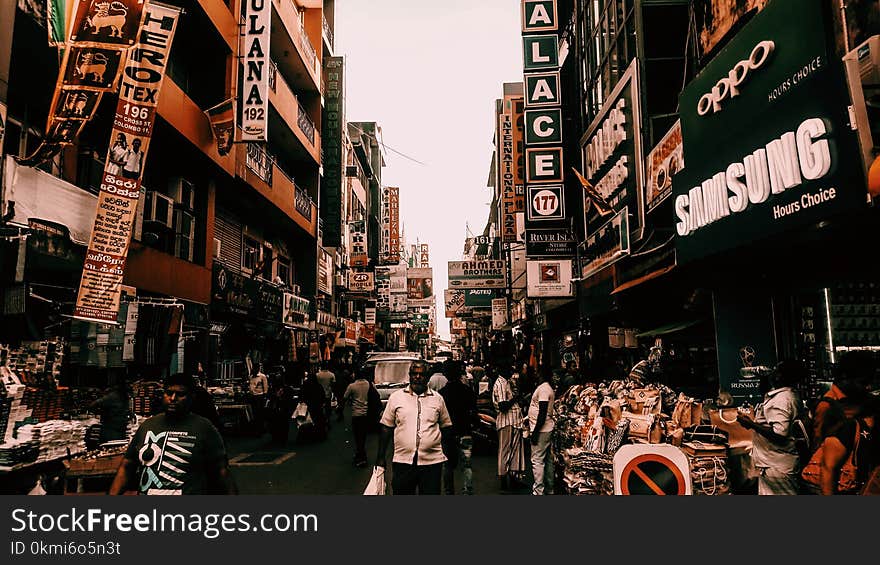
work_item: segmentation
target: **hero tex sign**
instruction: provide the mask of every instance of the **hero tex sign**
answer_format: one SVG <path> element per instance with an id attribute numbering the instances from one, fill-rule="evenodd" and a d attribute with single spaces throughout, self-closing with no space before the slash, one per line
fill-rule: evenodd
<path id="1" fill-rule="evenodd" d="M 242 43 L 243 70 L 241 74 L 242 87 L 241 118 L 240 122 L 241 126 L 240 141 L 266 141 L 267 137 L 269 72 L 269 56 L 271 3 L 265 0 L 246 0 L 243 4 Z"/>

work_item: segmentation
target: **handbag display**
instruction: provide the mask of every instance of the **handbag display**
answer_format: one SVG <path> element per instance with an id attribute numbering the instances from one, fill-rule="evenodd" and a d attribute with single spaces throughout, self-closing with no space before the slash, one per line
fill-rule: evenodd
<path id="1" fill-rule="evenodd" d="M 708 444 L 712 444 L 725 445 L 729 443 L 729 436 L 727 432 L 719 427 L 714 425 L 697 425 L 684 429 L 683 442 L 698 442 Z"/>
<path id="2" fill-rule="evenodd" d="M 860 485 L 857 476 L 857 461 L 855 456 L 859 446 L 860 428 L 860 424 L 857 423 L 854 443 L 852 449 L 843 464 L 839 472 L 838 480 L 836 489 L 838 493 L 851 493 L 857 491 Z M 801 475 L 802 480 L 812 487 L 821 490 L 821 485 L 820 481 L 822 461 L 824 456 L 824 441 L 812 456 L 809 461 L 802 470 Z"/>
<path id="3" fill-rule="evenodd" d="M 710 423 L 719 428 L 727 433 L 729 445 L 733 446 L 745 444 L 751 444 L 753 437 L 752 431 L 745 428 L 737 422 L 737 416 L 739 412 L 743 412 L 753 416 L 755 412 L 750 408 L 742 408 L 728 407 L 726 408 L 715 408 L 709 410 Z"/>
<path id="4" fill-rule="evenodd" d="M 631 412 L 638 414 L 660 414 L 662 403 L 662 396 L 659 390 L 643 388 L 629 391 L 627 399 L 627 403 Z"/>
<path id="5" fill-rule="evenodd" d="M 703 408 L 702 403 L 698 402 L 693 399 L 688 397 L 683 394 L 680 394 L 672 414 L 671 420 L 680 428 L 688 428 L 700 424 L 702 419 Z"/>
<path id="6" fill-rule="evenodd" d="M 623 410 L 621 418 L 629 421 L 629 437 L 644 440 L 649 440 L 651 436 L 651 431 L 657 423 L 656 417 L 652 414 L 637 414 Z"/>

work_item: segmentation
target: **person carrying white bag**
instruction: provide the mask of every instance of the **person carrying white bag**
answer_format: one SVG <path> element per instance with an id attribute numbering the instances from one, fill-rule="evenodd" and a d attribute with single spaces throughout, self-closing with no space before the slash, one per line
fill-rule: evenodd
<path id="1" fill-rule="evenodd" d="M 385 468 L 376 466 L 373 470 L 370 481 L 368 483 L 362 495 L 386 495 Z"/>

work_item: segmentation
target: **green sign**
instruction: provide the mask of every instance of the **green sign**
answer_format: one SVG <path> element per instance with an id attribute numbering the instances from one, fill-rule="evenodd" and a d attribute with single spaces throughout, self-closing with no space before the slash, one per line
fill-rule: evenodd
<path id="1" fill-rule="evenodd" d="M 537 35 L 531 36 L 523 37 L 524 63 L 524 72 L 535 70 L 555 69 L 559 67 L 557 43 L 558 39 L 557 35 Z"/>
<path id="2" fill-rule="evenodd" d="M 560 75 L 558 71 L 547 73 L 538 73 L 525 75 L 525 106 L 529 108 L 547 106 L 557 106 L 561 105 L 560 89 Z"/>
<path id="3" fill-rule="evenodd" d="M 525 110 L 525 140 L 527 145 L 558 145 L 562 143 L 562 121 L 561 108 L 547 109 Z"/>
<path id="4" fill-rule="evenodd" d="M 324 174 L 321 182 L 320 205 L 319 211 L 323 224 L 323 244 L 328 247 L 339 247 L 342 243 L 342 203 L 343 181 L 343 152 L 344 100 L 343 85 L 344 57 L 326 57 L 323 64 L 323 77 L 326 88 L 324 93 L 325 105 L 322 114 L 322 163 Z"/>
<path id="5" fill-rule="evenodd" d="M 848 98 L 841 62 L 831 54 L 825 40 L 830 21 L 823 0 L 773 0 L 753 18 L 680 95 L 680 108 L 686 168 L 673 179 L 674 218 L 678 262 L 684 263 L 793 229 L 813 225 L 831 216 L 865 204 L 865 179 L 855 135 L 848 127 Z"/>
<path id="6" fill-rule="evenodd" d="M 558 28 L 558 18 L 556 0 L 523 0 L 522 5 L 522 29 L 523 33 L 550 31 L 556 31 Z"/>
<path id="7" fill-rule="evenodd" d="M 429 314 L 411 314 L 411 322 L 414 328 L 427 328 L 429 325 Z"/>
<path id="8" fill-rule="evenodd" d="M 527 172 L 527 182 L 532 183 L 553 182 L 562 183 L 562 147 L 556 148 L 526 148 Z"/>
<path id="9" fill-rule="evenodd" d="M 495 290 L 493 289 L 465 289 L 465 306 L 475 309 L 491 309 L 492 299 L 496 297 Z"/>

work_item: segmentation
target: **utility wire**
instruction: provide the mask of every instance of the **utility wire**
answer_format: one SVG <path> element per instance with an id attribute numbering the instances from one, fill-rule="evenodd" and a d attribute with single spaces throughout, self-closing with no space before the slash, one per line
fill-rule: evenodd
<path id="1" fill-rule="evenodd" d="M 380 138 L 380 142 L 383 148 L 394 153 L 399 155 L 407 159 L 423 166 L 429 166 L 429 165 L 419 160 L 409 156 L 395 149 L 389 145 L 385 144 L 384 140 Z M 367 135 L 371 135 L 366 132 L 357 126 L 350 122 L 349 123 L 352 127 L 361 133 Z"/>

